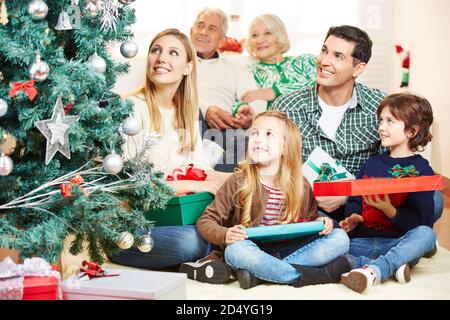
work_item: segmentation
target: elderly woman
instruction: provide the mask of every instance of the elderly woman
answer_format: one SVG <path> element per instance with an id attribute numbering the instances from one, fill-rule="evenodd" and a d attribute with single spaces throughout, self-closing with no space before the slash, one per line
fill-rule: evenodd
<path id="1" fill-rule="evenodd" d="M 251 102 L 257 100 L 263 100 L 268 101 L 270 107 L 271 103 L 279 96 L 314 84 L 316 75 L 315 71 L 316 61 L 316 56 L 309 54 L 304 54 L 297 56 L 283 56 L 290 48 L 290 43 L 286 29 L 280 18 L 272 14 L 264 14 L 254 18 L 249 29 L 249 34 L 247 42 L 247 50 L 252 57 L 259 61 L 251 66 L 256 81 L 260 89 L 250 90 L 244 93 L 241 97 L 242 104 Z"/>

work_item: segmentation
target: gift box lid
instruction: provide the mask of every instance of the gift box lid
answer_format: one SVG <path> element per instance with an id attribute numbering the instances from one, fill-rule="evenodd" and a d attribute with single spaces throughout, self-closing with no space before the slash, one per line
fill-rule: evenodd
<path id="1" fill-rule="evenodd" d="M 32 294 L 54 292 L 57 290 L 59 282 L 57 278 L 52 276 L 48 277 L 26 276 L 24 279 L 24 295 L 28 295 Z"/>
<path id="2" fill-rule="evenodd" d="M 170 200 L 167 204 L 168 206 L 170 205 L 174 205 L 183 204 L 202 201 L 205 200 L 210 200 L 214 199 L 214 197 L 211 193 L 207 192 L 196 192 L 198 193 L 193 193 L 182 195 L 181 195 L 176 196 Z"/>
<path id="3" fill-rule="evenodd" d="M 442 190 L 445 186 L 441 175 L 434 175 L 430 176 L 424 176 L 397 178 L 373 178 L 342 181 L 314 182 L 313 191 L 315 196 L 354 196 L 363 195 L 386 194 L 402 193 L 407 192 L 419 192 L 435 190 Z"/>
<path id="4" fill-rule="evenodd" d="M 178 273 L 120 269 L 107 268 L 103 269 L 109 274 L 119 274 L 118 276 L 95 278 L 86 281 L 82 281 L 74 276 L 62 282 L 61 285 L 64 295 L 71 294 L 77 294 L 120 298 L 133 299 L 158 299 L 176 288 L 185 284 L 187 277 L 185 273 Z"/>
<path id="5" fill-rule="evenodd" d="M 287 224 L 282 224 L 270 226 L 262 226 L 246 228 L 244 229 L 249 239 L 260 241 L 268 241 L 285 240 L 297 238 L 318 233 L 323 230 L 324 226 L 323 221 L 312 221 L 310 222 L 306 222 Z"/>

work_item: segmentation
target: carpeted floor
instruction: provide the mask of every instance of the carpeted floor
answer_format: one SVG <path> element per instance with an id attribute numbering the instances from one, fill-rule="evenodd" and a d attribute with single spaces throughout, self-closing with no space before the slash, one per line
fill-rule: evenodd
<path id="1" fill-rule="evenodd" d="M 241 289 L 237 281 L 231 282 L 225 285 L 214 285 L 201 283 L 191 280 L 187 280 L 187 298 L 195 300 L 226 300 L 231 299 L 244 300 L 248 299 L 257 300 L 272 300 L 311 299 L 315 300 L 324 299 L 330 300 L 335 299 L 419 299 L 450 299 L 450 251 L 440 246 L 436 255 L 428 259 L 423 258 L 418 265 L 412 269 L 411 282 L 407 284 L 399 284 L 394 280 L 390 280 L 374 288 L 366 294 L 362 295 L 354 292 L 340 284 L 317 285 L 300 288 L 296 288 L 284 285 L 264 284 L 248 290 Z M 81 256 L 74 257 L 65 252 L 63 259 L 64 278 L 66 278 L 78 269 L 85 257 Z M 107 263 L 102 267 L 127 268 L 122 266 Z"/>
<path id="2" fill-rule="evenodd" d="M 327 299 L 341 299 L 345 300 L 350 299 L 450 299 L 450 251 L 440 247 L 438 253 L 430 259 L 421 259 L 420 263 L 412 269 L 411 280 L 408 284 L 399 284 L 394 280 L 390 280 L 374 288 L 366 294 L 362 295 L 354 292 L 341 284 L 333 284 L 309 286 L 300 288 L 295 288 L 290 286 L 270 284 L 257 286 L 248 290 L 241 289 L 237 281 L 224 285 L 217 285 L 205 284 L 190 280 L 188 280 L 187 289 L 187 295 L 188 299 L 197 299 L 201 300 L 214 299 L 236 299 L 243 300 L 247 299 L 260 300 L 271 300 L 310 299 L 314 300 Z"/>

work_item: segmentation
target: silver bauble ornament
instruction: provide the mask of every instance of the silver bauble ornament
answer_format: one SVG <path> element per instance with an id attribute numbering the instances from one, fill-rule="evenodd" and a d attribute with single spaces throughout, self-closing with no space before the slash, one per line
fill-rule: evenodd
<path id="1" fill-rule="evenodd" d="M 128 41 L 123 42 L 120 47 L 120 51 L 123 57 L 124 56 L 126 58 L 131 58 L 135 57 L 138 52 L 138 47 L 136 43 L 132 41 L 128 40 Z"/>
<path id="2" fill-rule="evenodd" d="M 134 238 L 132 234 L 128 232 L 125 231 L 120 234 L 118 239 L 116 242 L 117 246 L 121 249 L 125 250 L 131 248 L 134 242 Z"/>
<path id="3" fill-rule="evenodd" d="M 0 99 L 0 117 L 4 116 L 7 113 L 8 109 L 8 105 L 6 101 L 1 98 Z"/>
<path id="4" fill-rule="evenodd" d="M 141 252 L 146 253 L 150 252 L 152 250 L 154 243 L 154 242 L 150 234 L 149 234 L 142 236 L 139 240 L 139 245 L 138 243 L 137 247 Z"/>
<path id="5" fill-rule="evenodd" d="M 13 162 L 9 156 L 6 156 L 3 152 L 0 156 L 0 176 L 5 176 L 9 175 L 12 171 L 14 166 L 13 167 Z"/>
<path id="6" fill-rule="evenodd" d="M 141 132 L 141 124 L 138 118 L 132 117 L 127 117 L 122 124 L 122 128 L 124 133 L 129 136 L 134 136 Z"/>
<path id="7" fill-rule="evenodd" d="M 48 11 L 48 7 L 46 3 L 42 0 L 32 0 L 28 5 L 28 13 L 34 21 L 35 20 L 40 20 L 44 19 L 47 15 Z"/>
<path id="8" fill-rule="evenodd" d="M 93 17 L 97 16 L 99 9 L 95 3 L 91 1 L 88 1 L 85 6 L 84 9 L 88 15 L 88 16 Z"/>
<path id="9" fill-rule="evenodd" d="M 95 72 L 102 74 L 106 71 L 107 65 L 106 66 L 106 61 L 96 53 L 94 53 L 89 59 L 88 61 L 89 65 L 90 68 Z"/>
<path id="10" fill-rule="evenodd" d="M 105 157 L 103 163 L 103 167 L 105 172 L 111 174 L 118 174 L 123 168 L 123 160 L 121 156 L 119 155 L 113 150 L 112 153 Z"/>
<path id="11" fill-rule="evenodd" d="M 48 76 L 50 71 L 50 67 L 49 66 L 46 62 L 42 61 L 39 55 L 37 55 L 36 60 L 31 66 L 29 70 L 29 74 L 31 78 L 32 79 L 38 82 L 46 80 Z"/>
<path id="12" fill-rule="evenodd" d="M 127 5 L 132 3 L 136 1 L 137 0 L 119 0 L 119 2 L 123 5 Z"/>

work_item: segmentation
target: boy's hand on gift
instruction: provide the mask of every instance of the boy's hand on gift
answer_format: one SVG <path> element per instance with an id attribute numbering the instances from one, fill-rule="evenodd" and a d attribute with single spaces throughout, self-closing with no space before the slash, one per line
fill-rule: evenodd
<path id="1" fill-rule="evenodd" d="M 225 238 L 225 243 L 228 245 L 233 243 L 237 241 L 242 241 L 247 239 L 248 238 L 246 232 L 244 231 L 245 227 L 242 225 L 237 225 L 232 227 L 231 227 L 227 230 Z"/>
<path id="2" fill-rule="evenodd" d="M 374 195 L 374 199 L 371 195 L 365 195 L 363 196 L 365 203 L 378 209 L 384 212 L 386 216 L 390 218 L 394 218 L 397 212 L 395 207 L 393 206 L 391 202 L 388 194 L 384 194 L 381 199 L 378 195 Z"/>
<path id="3" fill-rule="evenodd" d="M 324 196 L 322 197 L 316 197 L 317 203 L 318 201 L 318 206 L 324 210 L 324 211 L 329 213 L 337 209 L 341 206 L 345 204 L 347 197 L 345 196 Z"/>
<path id="4" fill-rule="evenodd" d="M 331 219 L 327 217 L 319 217 L 315 220 L 318 221 L 323 221 L 324 223 L 324 229 L 318 234 L 322 235 L 325 235 L 330 233 L 333 229 L 333 223 L 332 219 Z"/>
<path id="5" fill-rule="evenodd" d="M 364 221 L 362 216 L 361 215 L 356 213 L 352 213 L 350 216 L 343 220 L 339 222 L 340 227 L 347 233 L 355 229 L 359 223 L 363 222 Z"/>

